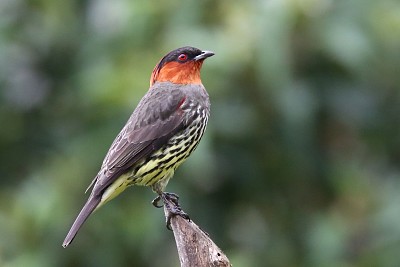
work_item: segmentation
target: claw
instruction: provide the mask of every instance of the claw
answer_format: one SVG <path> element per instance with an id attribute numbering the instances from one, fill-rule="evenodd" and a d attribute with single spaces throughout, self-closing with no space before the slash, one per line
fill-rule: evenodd
<path id="1" fill-rule="evenodd" d="M 176 193 L 166 192 L 164 193 L 166 198 L 167 198 L 175 204 L 176 206 L 180 207 L 178 200 L 179 202 L 179 197 Z"/>
<path id="2" fill-rule="evenodd" d="M 159 203 L 161 199 L 162 200 L 166 209 L 167 209 L 168 213 L 166 217 L 166 226 L 168 230 L 172 230 L 171 225 L 171 218 L 174 216 L 180 216 L 186 220 L 190 220 L 190 218 L 187 213 L 184 212 L 180 206 L 178 200 L 179 200 L 179 196 L 175 193 L 163 192 L 151 202 L 156 207 L 163 207 L 158 204 Z"/>
<path id="3" fill-rule="evenodd" d="M 166 225 L 167 229 L 172 231 L 171 224 L 171 218 L 175 216 L 180 216 L 185 219 L 189 221 L 190 221 L 190 218 L 188 214 L 183 211 L 180 207 L 176 208 L 174 207 L 171 209 L 168 208 L 168 206 L 166 206 L 168 211 L 168 214 L 166 218 Z"/>
<path id="4" fill-rule="evenodd" d="M 153 202 L 151 202 L 154 207 L 158 208 L 162 208 L 163 206 L 164 205 L 159 205 L 160 200 L 161 202 L 161 198 L 162 197 L 158 196 L 156 198 L 151 201 Z"/>

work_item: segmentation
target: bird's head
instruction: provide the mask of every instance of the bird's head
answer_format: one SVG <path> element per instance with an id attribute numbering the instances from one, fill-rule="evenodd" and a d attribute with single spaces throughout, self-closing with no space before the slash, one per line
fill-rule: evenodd
<path id="1" fill-rule="evenodd" d="M 199 49 L 192 47 L 185 47 L 179 48 L 170 52 L 161 59 L 154 69 L 150 81 L 150 86 L 157 82 L 170 82 L 178 84 L 201 84 L 200 74 L 200 70 L 203 63 L 205 59 L 214 55 L 214 53 L 210 51 L 203 51 Z"/>

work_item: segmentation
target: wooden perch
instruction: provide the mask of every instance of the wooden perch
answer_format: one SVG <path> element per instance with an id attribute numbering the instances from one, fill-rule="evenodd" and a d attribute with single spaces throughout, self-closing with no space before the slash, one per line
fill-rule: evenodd
<path id="1" fill-rule="evenodd" d="M 179 256 L 181 267 L 231 267 L 229 260 L 225 254 L 221 250 L 204 231 L 199 228 L 192 220 L 188 221 L 180 216 L 173 216 L 171 219 L 171 227 L 173 231 Z M 168 210 L 164 207 L 164 212 L 167 219 L 168 214 Z"/>

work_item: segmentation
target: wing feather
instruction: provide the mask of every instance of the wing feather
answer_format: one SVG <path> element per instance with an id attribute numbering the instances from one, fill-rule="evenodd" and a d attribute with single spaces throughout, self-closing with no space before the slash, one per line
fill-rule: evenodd
<path id="1" fill-rule="evenodd" d="M 170 138 L 178 132 L 184 129 L 189 122 L 185 115 L 184 111 L 179 108 L 185 100 L 185 96 L 183 92 L 179 90 L 172 90 L 168 87 L 169 92 L 162 92 L 164 88 L 154 88 L 149 91 L 143 98 L 126 124 L 112 144 L 103 162 L 101 169 L 90 185 L 94 185 L 92 194 L 100 194 L 118 178 L 122 174 L 136 163 L 158 150 L 167 143 Z"/>

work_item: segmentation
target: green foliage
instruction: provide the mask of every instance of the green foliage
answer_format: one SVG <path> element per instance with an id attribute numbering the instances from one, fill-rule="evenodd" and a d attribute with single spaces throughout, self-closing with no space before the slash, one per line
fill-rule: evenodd
<path id="1" fill-rule="evenodd" d="M 5 0 L 0 2 L 0 254 L 0 266 L 10 267 L 29 266 L 178 266 L 178 261 L 172 234 L 165 229 L 162 211 L 152 208 L 150 202 L 154 195 L 149 188 L 132 188 L 94 214 L 68 249 L 62 249 L 61 243 L 71 223 L 87 197 L 82 193 L 96 173 L 109 146 L 146 90 L 152 69 L 161 56 L 178 46 L 190 45 L 213 51 L 217 54 L 205 63 L 202 77 L 211 97 L 212 114 L 206 134 L 196 152 L 179 170 L 168 186 L 169 190 L 179 194 L 184 208 L 213 238 L 227 254 L 235 267 L 248 266 L 397 266 L 400 261 L 400 74 L 400 3 L 394 0 L 346 0 L 191 1 L 95 1 Z"/>

